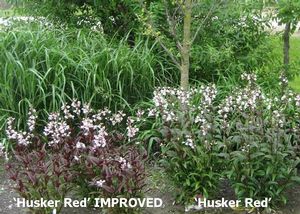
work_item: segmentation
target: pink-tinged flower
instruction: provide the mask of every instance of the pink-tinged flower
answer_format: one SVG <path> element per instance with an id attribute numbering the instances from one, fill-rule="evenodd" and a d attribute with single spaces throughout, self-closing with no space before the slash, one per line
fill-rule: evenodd
<path id="1" fill-rule="evenodd" d="M 92 109 L 91 109 L 89 104 L 84 103 L 82 109 L 83 114 L 87 115 L 87 114 L 91 113 Z"/>
<path id="2" fill-rule="evenodd" d="M 104 120 L 102 119 L 106 119 L 107 116 L 111 114 L 111 111 L 107 108 L 105 108 L 102 110 L 97 111 L 97 113 L 93 115 L 92 116 L 93 120 L 95 123 Z"/>
<path id="3" fill-rule="evenodd" d="M 13 127 L 14 118 L 9 117 L 7 121 L 7 125 L 6 134 L 9 140 L 15 140 L 19 145 L 23 145 L 26 146 L 31 143 L 32 134 L 25 132 L 20 132 L 16 131 Z"/>
<path id="4" fill-rule="evenodd" d="M 131 126 L 128 126 L 127 129 L 127 135 L 129 139 L 135 137 L 135 136 L 139 130 L 139 128 Z"/>
<path id="5" fill-rule="evenodd" d="M 75 117 L 76 116 L 72 115 L 71 110 L 71 106 L 69 105 L 63 105 L 61 108 L 62 112 L 63 110 L 64 119 L 68 120 L 69 119 L 74 119 Z"/>
<path id="6" fill-rule="evenodd" d="M 28 115 L 29 116 L 28 119 L 27 123 L 29 131 L 30 132 L 34 131 L 36 124 L 36 118 L 37 120 L 36 114 L 36 110 L 32 108 L 30 108 Z"/>
<path id="7" fill-rule="evenodd" d="M 83 135 L 88 135 L 91 130 L 94 130 L 93 120 L 89 118 L 84 118 L 82 121 L 80 128 L 83 132 L 85 134 Z"/>
<path id="8" fill-rule="evenodd" d="M 6 134 L 8 138 L 8 139 L 12 140 L 16 140 L 17 138 L 18 133 L 13 127 L 13 123 L 15 119 L 11 117 L 10 116 L 7 120 L 7 123 Z"/>
<path id="9" fill-rule="evenodd" d="M 106 136 L 108 136 L 108 134 L 105 129 L 105 127 L 98 126 L 96 132 L 95 136 L 94 134 L 93 144 L 93 148 L 103 148 L 107 145 Z"/>
<path id="10" fill-rule="evenodd" d="M 122 112 L 124 111 L 118 111 L 117 113 L 112 115 L 110 119 L 111 122 L 113 126 L 122 122 L 125 116 L 126 115 Z"/>
<path id="11" fill-rule="evenodd" d="M 5 149 L 3 145 L 4 144 L 0 144 L 0 156 L 1 158 L 4 154 L 4 149 Z"/>
<path id="12" fill-rule="evenodd" d="M 129 139 L 129 140 L 135 136 L 139 130 L 139 128 L 134 126 L 133 124 L 134 122 L 133 118 L 129 117 L 127 119 L 127 126 L 126 131 L 127 129 L 127 135 Z"/>
<path id="13" fill-rule="evenodd" d="M 57 144 L 63 141 L 63 139 L 69 136 L 70 134 L 70 128 L 66 121 L 62 120 L 59 115 L 58 113 L 51 113 L 48 118 L 49 120 L 48 124 L 47 125 L 44 130 L 44 135 L 50 138 L 49 144 Z"/>
<path id="14" fill-rule="evenodd" d="M 136 113 L 137 118 L 141 119 L 142 117 L 145 113 L 145 111 L 140 109 L 138 109 L 137 114 Z"/>
<path id="15" fill-rule="evenodd" d="M 100 188 L 104 186 L 102 185 L 107 182 L 104 180 L 95 180 L 97 181 L 92 181 L 90 184 L 92 185 Z"/>
<path id="16" fill-rule="evenodd" d="M 126 158 L 120 157 L 118 161 L 121 165 L 121 169 L 123 170 L 127 169 L 131 169 L 132 168 L 131 164 L 125 159 Z"/>
<path id="17" fill-rule="evenodd" d="M 77 142 L 76 144 L 76 148 L 79 149 L 85 149 L 86 148 L 85 144 L 81 142 Z"/>
<path id="18" fill-rule="evenodd" d="M 71 105 L 71 106 L 73 109 L 73 111 L 76 115 L 80 115 L 81 113 L 81 102 L 76 99 L 73 99 Z"/>

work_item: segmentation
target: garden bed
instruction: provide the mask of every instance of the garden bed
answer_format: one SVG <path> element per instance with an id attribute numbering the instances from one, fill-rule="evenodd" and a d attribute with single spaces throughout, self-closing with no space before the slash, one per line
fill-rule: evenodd
<path id="1" fill-rule="evenodd" d="M 15 10 L 0 11 L 0 71 L 0 128 L 0 214 L 36 213 L 41 214 L 75 213 L 146 214 L 184 213 L 231 214 L 261 213 L 300 214 L 300 99 L 298 79 L 293 82 L 287 81 L 299 73 L 299 52 L 296 47 L 300 37 L 298 31 L 291 37 L 290 66 L 282 66 L 282 38 L 265 31 L 267 22 L 258 18 L 259 11 L 249 12 L 252 7 L 239 5 L 233 0 L 231 5 L 221 6 L 205 19 L 206 24 L 195 33 L 190 51 L 186 55 L 178 42 L 178 50 L 174 50 L 172 42 L 165 47 L 153 41 L 156 37 L 156 29 L 149 35 L 133 30 L 128 31 L 128 38 L 113 32 L 113 26 L 107 25 L 107 17 L 114 22 L 119 19 L 112 16 L 96 17 L 90 16 L 88 11 L 94 6 L 76 8 L 72 21 L 64 22 L 66 14 L 59 20 L 60 13 L 55 13 L 54 20 L 42 13 L 31 16 L 13 16 L 7 13 Z M 64 207 L 63 202 L 68 198 L 76 199 L 89 198 L 91 207 L 95 198 L 118 200 L 114 208 L 107 207 L 107 200 L 103 208 L 74 208 Z M 56 205 L 32 208 L 18 208 L 15 199 L 22 197 L 30 201 L 37 200 L 58 201 Z M 161 199 L 164 206 L 140 209 L 138 204 L 127 207 L 128 201 L 135 198 Z M 129 20 L 134 20 L 134 29 L 144 29 L 144 8 L 140 8 L 141 23 L 135 23 L 137 14 L 125 14 Z M 195 198 L 218 202 L 201 209 L 193 204 Z M 221 207 L 219 199 L 239 201 L 236 209 Z M 182 34 L 183 46 L 189 46 L 186 29 L 182 26 L 171 34 Z M 202 6 L 209 8 L 212 1 L 208 1 L 195 10 L 200 18 L 206 13 Z M 241 209 L 249 198 L 258 202 L 256 208 Z M 180 64 L 190 60 L 190 68 L 184 69 Z M 273 199 L 263 207 L 260 202 L 266 199 Z M 274 20 L 270 25 L 282 32 Z M 194 19 L 191 29 L 200 24 Z M 148 8 L 163 8 L 159 4 Z M 121 201 L 127 205 L 117 208 Z M 273 17 L 282 20 L 279 13 Z M 178 88 L 179 78 L 181 82 L 182 89 Z M 173 40 L 167 35 L 163 40 Z M 4 157 L 10 161 L 5 165 Z"/>
<path id="2" fill-rule="evenodd" d="M 177 214 L 184 213 L 184 207 L 179 205 L 174 205 L 174 188 L 165 180 L 165 176 L 162 172 L 161 168 L 152 165 L 149 169 L 149 176 L 146 196 L 152 197 L 156 197 L 161 198 L 164 202 L 165 206 L 162 208 L 148 208 L 143 211 L 144 214 L 163 214 L 170 213 Z M 27 210 L 23 208 L 18 208 L 15 204 L 13 198 L 15 197 L 19 197 L 17 193 L 13 189 L 13 184 L 8 178 L 3 168 L 5 163 L 2 160 L 0 163 L 0 214 L 24 214 Z M 286 206 L 280 209 L 279 214 L 300 214 L 300 184 L 292 188 L 287 192 L 288 197 L 288 201 Z M 236 211 L 229 209 L 207 209 L 204 211 L 198 211 L 192 210 L 188 213 L 209 214 L 243 214 L 246 212 L 240 211 Z M 61 212 L 64 214 L 79 214 L 83 213 L 90 214 L 96 214 L 100 211 L 95 209 L 89 208 L 66 208 Z M 234 199 L 234 194 L 233 190 L 229 187 L 228 183 L 224 182 L 221 188 L 219 198 L 223 197 L 227 199 Z"/>

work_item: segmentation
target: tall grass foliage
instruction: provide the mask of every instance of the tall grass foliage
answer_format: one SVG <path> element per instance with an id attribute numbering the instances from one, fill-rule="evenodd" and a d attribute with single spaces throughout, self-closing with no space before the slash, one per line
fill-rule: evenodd
<path id="1" fill-rule="evenodd" d="M 14 28 L 7 31 L 0 31 L 0 128 L 8 115 L 20 118 L 19 125 L 23 125 L 24 117 L 28 111 L 30 105 L 41 110 L 40 114 L 58 110 L 64 102 L 77 98 L 82 101 L 89 103 L 94 107 L 108 106 L 112 109 L 140 101 L 152 93 L 154 87 L 161 83 L 156 77 L 155 70 L 164 71 L 159 62 L 152 52 L 152 48 L 147 42 L 137 42 L 134 47 L 129 47 L 124 40 L 116 42 L 111 39 L 106 39 L 100 33 L 82 30 L 78 31 L 70 29 L 66 30 L 33 26 Z"/>

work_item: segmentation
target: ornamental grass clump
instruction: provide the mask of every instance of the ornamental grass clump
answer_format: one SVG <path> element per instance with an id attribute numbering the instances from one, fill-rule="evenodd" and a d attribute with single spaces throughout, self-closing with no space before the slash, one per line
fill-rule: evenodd
<path id="1" fill-rule="evenodd" d="M 154 128 L 160 131 L 160 144 L 162 161 L 171 178 L 180 191 L 178 197 L 180 202 L 188 202 L 197 195 L 201 195 L 207 198 L 215 197 L 218 191 L 218 185 L 221 179 L 228 179 L 234 189 L 238 199 L 252 198 L 256 199 L 272 198 L 270 205 L 272 209 L 282 202 L 286 202 L 284 192 L 296 182 L 300 180 L 297 174 L 297 167 L 299 163 L 300 119 L 300 96 L 285 88 L 279 97 L 264 94 L 256 82 L 256 76 L 252 74 L 244 74 L 241 79 L 245 82 L 244 87 L 238 87 L 222 99 L 218 94 L 215 85 L 203 86 L 186 91 L 172 88 L 158 88 L 154 93 L 153 103 L 154 107 L 149 110 L 148 116 L 154 117 Z"/>
<path id="2" fill-rule="evenodd" d="M 116 42 L 115 38 L 105 38 L 101 33 L 93 32 L 88 29 L 77 30 L 72 28 L 58 27 L 51 28 L 26 24 L 3 31 L 0 30 L 0 86 L 0 126 L 2 127 L 9 116 L 15 117 L 19 127 L 24 127 L 30 103 L 43 112 L 55 112 L 72 97 L 79 99 L 84 102 L 89 102 L 92 107 L 107 106 L 111 109 L 119 109 L 146 99 L 151 96 L 154 86 L 163 83 L 165 78 L 172 82 L 167 71 L 153 51 L 154 45 L 142 40 L 136 41 L 134 47 L 130 48 L 125 40 Z M 47 120 L 46 114 L 40 113 L 38 119 Z"/>
<path id="3" fill-rule="evenodd" d="M 74 100 L 71 105 L 64 105 L 60 112 L 50 113 L 45 127 L 36 127 L 36 112 L 32 109 L 29 114 L 27 131 L 19 131 L 14 128 L 14 118 L 8 118 L 6 134 L 9 140 L 15 142 L 12 157 L 6 167 L 10 177 L 16 184 L 15 188 L 20 196 L 28 200 L 39 200 L 40 198 L 63 201 L 66 196 L 75 193 L 74 197 L 98 198 L 105 197 L 122 197 L 126 198 L 142 196 L 142 190 L 145 184 L 146 175 L 144 165 L 147 156 L 145 152 L 135 146 L 136 136 L 139 130 L 136 126 L 136 121 L 121 111 L 114 113 L 106 108 L 95 112 L 87 103 L 82 105 L 80 101 Z M 52 208 L 39 208 L 31 207 L 32 212 L 41 213 L 48 213 Z M 133 211 L 128 209 L 120 210 L 116 208 L 111 212 L 119 211 L 124 213 Z M 61 204 L 55 209 L 60 212 L 63 204 Z"/>

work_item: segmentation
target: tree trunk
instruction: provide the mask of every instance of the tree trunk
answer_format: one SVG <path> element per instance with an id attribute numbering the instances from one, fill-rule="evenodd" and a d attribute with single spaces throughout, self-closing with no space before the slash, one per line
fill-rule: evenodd
<path id="1" fill-rule="evenodd" d="M 181 80 L 180 85 L 182 89 L 187 90 L 189 86 L 189 77 L 190 59 L 191 39 L 191 32 L 192 12 L 192 0 L 185 0 L 184 9 L 184 15 L 183 38 L 183 42 L 181 52 L 181 69 L 180 67 L 181 75 Z"/>
<path id="2" fill-rule="evenodd" d="M 289 55 L 290 43 L 290 39 L 291 23 L 290 22 L 286 23 L 286 24 L 283 36 L 283 40 L 284 44 L 283 49 L 284 57 L 283 55 L 283 60 L 285 72 L 285 74 L 286 76 L 288 71 L 289 65 Z"/>

